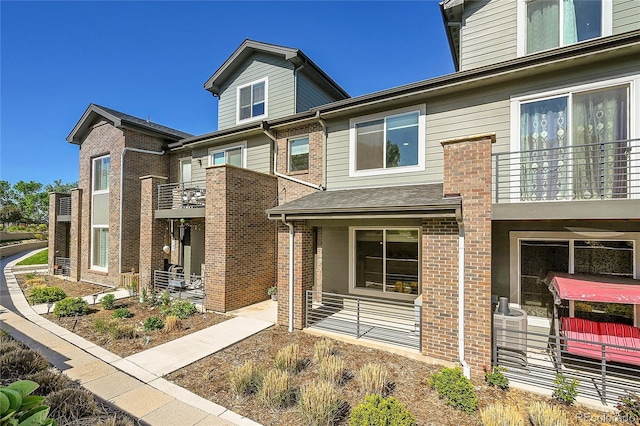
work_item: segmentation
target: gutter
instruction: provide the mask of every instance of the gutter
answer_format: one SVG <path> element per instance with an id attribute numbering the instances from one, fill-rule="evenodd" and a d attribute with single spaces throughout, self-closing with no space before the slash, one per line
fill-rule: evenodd
<path id="1" fill-rule="evenodd" d="M 459 260 L 458 269 L 458 343 L 459 361 L 463 368 L 463 373 L 466 378 L 471 379 L 471 370 L 465 359 L 465 300 L 464 296 L 465 284 L 465 228 L 461 209 L 456 209 L 456 220 L 459 226 L 458 255 Z"/>
<path id="2" fill-rule="evenodd" d="M 273 172 L 275 176 L 294 182 L 311 187 L 315 189 L 323 191 L 324 187 L 323 186 L 314 184 L 286 175 L 277 172 L 277 155 L 278 151 L 277 144 L 277 138 L 269 130 L 268 125 L 264 120 L 261 124 L 261 128 L 264 134 L 272 140 L 273 146 L 274 157 L 273 164 Z"/>
<path id="3" fill-rule="evenodd" d="M 129 147 L 125 147 L 121 154 L 120 168 L 120 172 L 119 213 L 119 228 L 118 261 L 118 273 L 122 273 L 122 241 L 123 231 L 122 227 L 123 221 L 123 184 L 124 164 L 124 160 L 125 154 L 129 151 L 147 154 L 162 155 L 166 152 L 163 150 L 159 152 Z"/>
<path id="4" fill-rule="evenodd" d="M 289 267 L 288 288 L 289 292 L 288 299 L 288 331 L 293 333 L 294 297 L 294 225 L 291 223 L 286 221 L 286 216 L 282 213 L 281 218 L 282 223 L 288 226 L 289 230 Z"/>

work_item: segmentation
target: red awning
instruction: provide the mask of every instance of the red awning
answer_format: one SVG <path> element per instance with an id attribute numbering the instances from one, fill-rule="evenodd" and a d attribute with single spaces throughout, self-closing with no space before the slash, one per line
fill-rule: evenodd
<path id="1" fill-rule="evenodd" d="M 640 304 L 640 280 L 609 278 L 601 277 L 574 275 L 553 272 L 549 274 L 550 282 L 550 288 L 557 298 L 563 299 L 613 303 L 636 304 Z"/>

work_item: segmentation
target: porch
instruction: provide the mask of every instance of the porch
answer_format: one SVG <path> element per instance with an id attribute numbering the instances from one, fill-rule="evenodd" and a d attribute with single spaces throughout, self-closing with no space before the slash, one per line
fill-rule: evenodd
<path id="1" fill-rule="evenodd" d="M 179 272 L 155 270 L 153 274 L 152 292 L 158 295 L 166 292 L 173 298 L 190 300 L 194 305 L 199 306 L 204 313 L 205 308 L 205 299 L 206 295 L 203 276 L 192 274 L 186 274 Z"/>
<path id="2" fill-rule="evenodd" d="M 168 217 L 203 217 L 205 213 L 206 201 L 206 180 L 193 181 L 157 185 L 158 194 L 157 195 L 158 201 L 156 215 L 157 218 Z"/>

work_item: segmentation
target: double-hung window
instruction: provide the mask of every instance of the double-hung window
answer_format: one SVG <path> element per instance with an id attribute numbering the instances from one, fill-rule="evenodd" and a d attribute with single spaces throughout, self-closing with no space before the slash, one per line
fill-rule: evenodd
<path id="1" fill-rule="evenodd" d="M 91 236 L 91 269 L 107 272 L 108 268 L 109 238 L 109 214 L 110 210 L 109 199 L 110 177 L 110 158 L 108 155 L 95 158 L 92 161 L 92 187 L 91 224 L 92 229 Z"/>
<path id="2" fill-rule="evenodd" d="M 289 155 L 288 168 L 288 172 L 305 171 L 309 169 L 309 137 L 302 137 L 300 138 L 290 139 L 288 142 L 288 151 Z"/>
<path id="3" fill-rule="evenodd" d="M 518 7 L 520 29 L 519 55 L 529 54 L 549 49 L 572 44 L 604 36 L 611 34 L 612 10 L 612 0 L 519 0 Z"/>
<path id="4" fill-rule="evenodd" d="M 519 195 L 520 201 L 542 201 L 588 199 L 630 198 L 634 188 L 632 176 L 636 174 L 633 158 L 633 142 L 629 136 L 635 107 L 632 103 L 633 97 L 631 93 L 632 83 L 623 79 L 619 84 L 610 81 L 607 86 L 591 85 L 534 97 L 521 98 L 512 105 L 515 120 L 520 126 L 514 126 L 512 135 L 513 151 L 518 151 L 518 159 L 511 164 L 519 169 L 511 172 L 520 178 L 513 181 L 511 192 Z"/>
<path id="5" fill-rule="evenodd" d="M 425 111 L 424 106 L 400 109 L 386 113 L 355 118 L 350 121 L 350 172 L 351 176 L 417 171 L 424 169 Z"/>
<path id="6" fill-rule="evenodd" d="M 350 232 L 351 262 L 351 292 L 358 294 L 383 295 L 394 298 L 405 299 L 414 299 L 416 295 L 421 294 L 420 275 L 420 228 L 371 228 L 351 227 Z"/>
<path id="7" fill-rule="evenodd" d="M 211 148 L 209 151 L 209 165 L 219 165 L 228 164 L 240 167 L 245 167 L 246 143 L 241 143 L 243 144 L 216 148 Z"/>
<path id="8" fill-rule="evenodd" d="M 237 88 L 237 123 L 254 120 L 261 118 L 265 118 L 267 115 L 267 94 L 268 82 L 266 78 Z"/>

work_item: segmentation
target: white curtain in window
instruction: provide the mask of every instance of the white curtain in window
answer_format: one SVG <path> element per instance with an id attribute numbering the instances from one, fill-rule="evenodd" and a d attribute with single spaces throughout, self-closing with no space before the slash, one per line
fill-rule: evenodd
<path id="1" fill-rule="evenodd" d="M 560 17 L 559 4 L 559 0 L 534 0 L 527 3 L 527 53 L 531 53 L 559 46 L 559 21 Z"/>
<path id="2" fill-rule="evenodd" d="M 576 11 L 574 3 L 574 0 L 563 0 L 563 40 L 565 45 L 575 43 L 578 41 L 577 21 L 576 16 Z"/>

